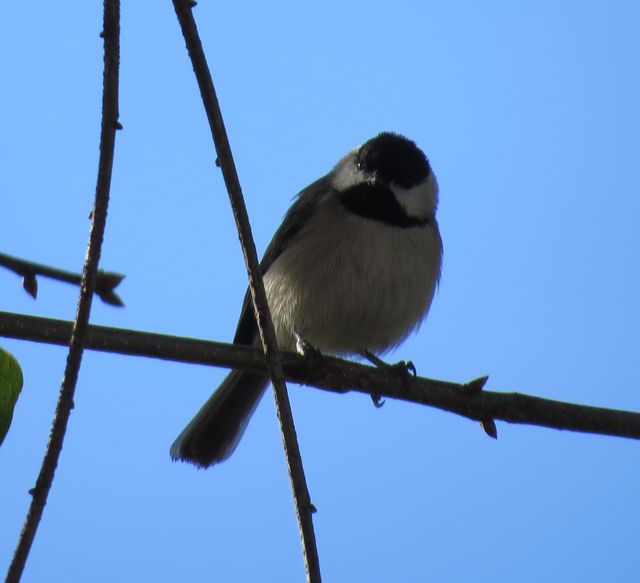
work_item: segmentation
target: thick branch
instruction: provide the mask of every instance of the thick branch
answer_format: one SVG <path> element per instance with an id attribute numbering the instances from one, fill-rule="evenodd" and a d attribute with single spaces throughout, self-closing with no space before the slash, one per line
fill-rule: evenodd
<path id="1" fill-rule="evenodd" d="M 185 39 L 205 108 L 217 154 L 232 208 L 248 273 L 250 291 L 262 346 L 265 354 L 268 373 L 273 385 L 277 412 L 281 430 L 301 538 L 307 580 L 311 583 L 319 583 L 321 579 L 318 555 L 312 517 L 314 509 L 310 499 L 280 358 L 277 342 L 265 291 L 249 220 L 225 127 L 215 90 L 192 12 L 195 3 L 191 0 L 172 0 Z"/>
<path id="2" fill-rule="evenodd" d="M 102 115 L 99 164 L 93 216 L 86 258 L 83 271 L 76 317 L 69 334 L 69 348 L 66 366 L 50 434 L 49 440 L 35 487 L 31 490 L 32 500 L 12 561 L 7 572 L 6 583 L 17 583 L 21 578 L 52 484 L 59 459 L 73 402 L 87 332 L 92 300 L 96 285 L 98 268 L 106 221 L 115 145 L 115 133 L 118 126 L 119 36 L 120 29 L 119 18 L 119 0 L 105 0 L 103 29 L 104 43 L 104 61 Z"/>
<path id="3" fill-rule="evenodd" d="M 14 272 L 23 278 L 23 287 L 33 298 L 37 298 L 38 285 L 36 276 L 40 275 L 44 277 L 77 285 L 81 285 L 82 275 L 42 264 L 37 263 L 0 253 L 0 265 Z M 99 296 L 102 301 L 108 304 L 120 307 L 124 305 L 121 299 L 114 291 L 125 276 L 117 273 L 98 270 L 96 278 L 95 294 Z"/>
<path id="4" fill-rule="evenodd" d="M 287 380 L 339 393 L 345 393 L 351 390 L 427 405 L 479 421 L 493 419 L 514 423 L 543 426 L 558 429 L 640 439 L 640 413 L 580 405 L 539 398 L 522 394 L 473 390 L 478 384 L 470 383 L 462 384 L 423 378 L 410 378 L 408 385 L 392 371 L 326 356 L 319 363 L 289 352 L 282 352 L 283 371 Z M 202 340 L 98 326 L 89 326 L 85 347 L 96 350 L 182 362 L 261 371 L 265 370 L 264 357 L 257 349 Z M 64 321 L 0 312 L 0 336 L 61 345 L 68 345 L 72 323 Z"/>

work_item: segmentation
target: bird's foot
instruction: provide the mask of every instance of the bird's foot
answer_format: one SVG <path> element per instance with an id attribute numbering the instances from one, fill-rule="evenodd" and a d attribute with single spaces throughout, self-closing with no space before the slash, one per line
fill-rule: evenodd
<path id="1" fill-rule="evenodd" d="M 417 371 L 415 366 L 412 361 L 400 361 L 394 364 L 387 363 L 371 352 L 367 350 L 364 350 L 359 353 L 366 359 L 377 367 L 383 369 L 389 370 L 391 372 L 400 376 L 402 384 L 405 389 L 408 389 L 411 376 L 416 377 L 417 375 Z M 383 406 L 384 402 L 380 394 L 370 394 L 375 407 L 379 408 Z"/>
<path id="2" fill-rule="evenodd" d="M 300 354 L 306 358 L 310 360 L 322 360 L 322 354 L 320 350 L 305 339 L 302 335 L 298 329 L 294 329 L 293 333 L 296 341 L 296 351 Z"/>

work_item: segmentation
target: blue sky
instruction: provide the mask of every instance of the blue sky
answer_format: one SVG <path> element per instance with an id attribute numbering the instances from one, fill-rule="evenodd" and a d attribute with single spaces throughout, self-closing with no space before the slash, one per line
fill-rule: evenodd
<path id="1" fill-rule="evenodd" d="M 383 129 L 404 132 L 427 152 L 442 188 L 439 219 L 445 246 L 443 281 L 425 325 L 391 357 L 414 360 L 420 375 L 462 382 L 489 373 L 489 388 L 594 405 L 640 411 L 637 366 L 640 341 L 639 192 L 638 4 L 634 2 L 401 2 L 246 3 L 201 1 L 195 12 L 224 113 L 259 251 L 264 249 L 296 192 L 326 171 L 345 152 Z M 442 582 L 635 581 L 640 567 L 637 537 L 640 444 L 633 441 L 498 423 L 499 440 L 487 439 L 476 424 L 437 410 L 391 401 L 378 411 L 364 395 L 341 396 L 292 385 L 290 391 L 312 499 L 323 575 L 326 581 L 437 581 Z M 23 581 L 133 581 L 140 580 L 301 581 L 304 572 L 272 396 L 264 398 L 234 458 L 206 472 L 169 461 L 168 446 L 222 377 L 224 370 L 87 352 L 58 473 Z M 94 323 L 221 340 L 232 338 L 247 278 L 200 99 L 171 3 L 139 0 L 122 5 L 121 121 L 102 267 L 127 274 L 120 290 L 127 308 L 117 310 L 95 301 Z M 82 268 L 97 170 L 102 63 L 101 4 L 32 2 L 6 4 L 0 27 L 3 129 L 0 135 L 0 250 L 76 271 Z M 66 356 L 62 348 L 0 339 L 24 366 L 25 385 L 10 432 L 0 450 L 0 571 L 5 572 L 22 524 L 47 438 Z M 72 319 L 78 291 L 42 279 L 37 302 L 25 295 L 15 274 L 0 270 L 1 310 Z"/>

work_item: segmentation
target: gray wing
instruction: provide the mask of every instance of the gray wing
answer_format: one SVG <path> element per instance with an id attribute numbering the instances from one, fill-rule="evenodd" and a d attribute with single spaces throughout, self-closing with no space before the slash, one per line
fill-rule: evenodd
<path id="1" fill-rule="evenodd" d="M 286 214 L 284 219 L 267 248 L 260 264 L 261 272 L 263 276 L 286 247 L 290 240 L 298 233 L 301 228 L 314 214 L 319 203 L 331 190 L 329 175 L 326 175 L 305 188 L 297 196 L 295 201 Z M 247 290 L 243 301 L 241 313 L 234 339 L 235 344 L 253 344 L 257 331 L 257 326 L 254 311 L 251 302 L 249 289 Z"/>

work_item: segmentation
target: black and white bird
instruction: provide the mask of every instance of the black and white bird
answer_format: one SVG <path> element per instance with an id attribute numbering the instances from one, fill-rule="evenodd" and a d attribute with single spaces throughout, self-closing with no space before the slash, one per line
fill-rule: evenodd
<path id="1" fill-rule="evenodd" d="M 414 142 L 396 133 L 383 132 L 345 155 L 330 172 L 300 192 L 266 250 L 261 266 L 265 288 L 280 349 L 294 350 L 300 338 L 324 353 L 348 355 L 366 352 L 381 354 L 399 344 L 418 327 L 428 312 L 440 277 L 442 257 L 442 243 L 435 215 L 438 203 L 438 185 L 427 158 Z M 207 467 L 227 459 L 234 450 L 269 381 L 265 375 L 233 369 L 173 444 L 170 451 L 172 459 L 187 461 L 201 467 Z M 257 345 L 259 341 L 253 307 L 246 293 L 234 341 L 238 344 Z"/>

